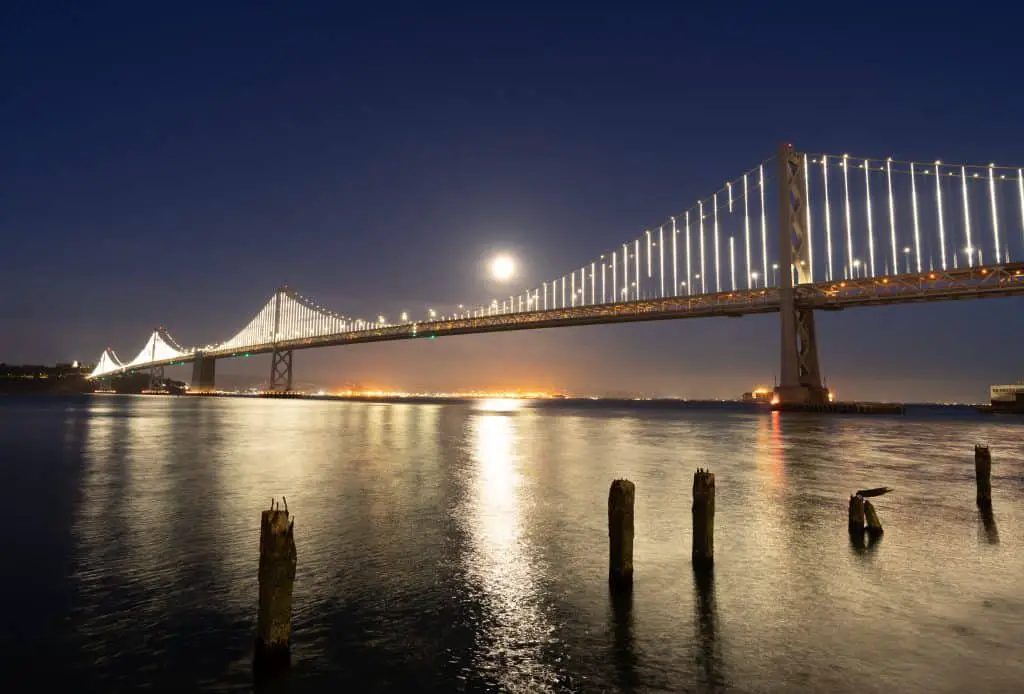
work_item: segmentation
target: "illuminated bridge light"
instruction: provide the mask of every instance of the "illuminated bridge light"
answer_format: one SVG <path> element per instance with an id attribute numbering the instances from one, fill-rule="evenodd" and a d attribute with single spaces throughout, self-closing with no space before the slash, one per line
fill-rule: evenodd
<path id="1" fill-rule="evenodd" d="M 802 180 L 802 209 L 803 247 L 791 263 L 783 258 L 774 221 L 771 238 L 768 231 L 767 189 L 778 177 L 767 175 L 766 160 L 658 224 L 645 223 L 642 233 L 611 249 L 584 259 L 573 270 L 532 287 L 518 287 L 500 300 L 437 304 L 420 318 L 431 323 L 426 337 L 479 330 L 532 327 L 531 322 L 565 325 L 585 319 L 591 322 L 616 319 L 646 319 L 669 310 L 680 315 L 724 315 L 719 307 L 730 304 L 730 315 L 741 315 L 756 300 L 761 311 L 778 299 L 779 271 L 792 271 L 796 281 L 840 304 L 871 286 L 885 287 L 885 297 L 899 297 L 903 291 L 929 291 L 926 281 L 938 288 L 975 281 L 994 273 L 1015 289 L 1023 271 L 1018 267 L 1007 267 L 1011 254 L 1024 258 L 1024 169 L 988 166 L 984 176 L 980 167 L 894 161 L 893 157 L 856 159 L 855 166 L 864 170 L 864 185 L 849 181 L 850 155 L 798 153 Z M 133 359 L 123 362 L 107 347 L 89 377 L 140 371 L 161 365 L 178 366 L 198 358 L 243 357 L 275 351 L 418 336 L 418 324 L 402 306 L 383 306 L 364 317 L 342 314 L 288 287 L 280 287 L 240 329 L 224 341 L 199 347 L 181 347 L 162 326 L 153 331 Z M 841 160 L 843 229 L 834 237 L 830 159 Z M 977 273 L 957 274 L 957 257 L 964 241 L 978 254 L 969 256 L 968 267 L 983 266 Z M 825 237 L 818 250 L 813 247 L 812 227 L 816 220 Z M 814 264 L 825 261 L 824 282 L 815 282 Z M 960 178 L 960 191 L 951 191 L 942 178 Z M 885 176 L 884 190 L 870 180 L 872 171 Z M 921 175 L 935 177 L 937 185 L 917 186 Z M 876 221 L 890 234 L 875 239 Z M 885 211 L 874 209 L 879 195 L 885 195 Z M 973 205 L 967 179 L 977 182 Z M 888 275 L 898 275 L 905 270 L 902 282 L 889 282 Z M 987 279 L 986 292 L 1003 283 Z M 821 178 L 808 168 L 822 164 Z M 598 263 L 600 267 L 601 298 L 597 296 Z M 760 259 L 756 222 L 760 216 Z M 394 326 L 385 317 L 401 315 Z M 718 210 L 719 194 L 727 196 Z M 845 271 L 837 272 L 836 257 Z M 909 178 L 909 190 L 900 184 Z"/>

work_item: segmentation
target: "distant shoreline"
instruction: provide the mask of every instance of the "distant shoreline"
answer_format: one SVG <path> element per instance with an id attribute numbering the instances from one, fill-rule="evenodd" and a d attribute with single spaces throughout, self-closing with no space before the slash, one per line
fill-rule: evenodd
<path id="1" fill-rule="evenodd" d="M 585 405 L 595 407 L 627 407 L 639 409 L 679 409 L 691 407 L 705 408 L 726 407 L 754 411 L 770 411 L 767 403 L 748 402 L 738 399 L 631 398 L 613 397 L 566 397 L 518 398 L 481 395 L 477 396 L 391 395 L 365 395 L 295 394 L 274 396 L 255 393 L 239 393 L 220 392 L 216 393 L 178 397 L 193 397 L 314 400 L 321 401 L 341 401 L 386 404 L 469 404 L 484 401 L 503 401 L 529 403 L 530 407 L 552 407 Z M 901 404 L 910 407 L 943 408 L 977 408 L 979 403 L 906 402 Z M 99 393 L 95 395 L 114 395 L 106 393 Z"/>

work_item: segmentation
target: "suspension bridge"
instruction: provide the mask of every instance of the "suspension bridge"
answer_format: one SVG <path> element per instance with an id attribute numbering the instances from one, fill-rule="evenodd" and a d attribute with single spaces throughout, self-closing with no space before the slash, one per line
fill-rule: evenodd
<path id="1" fill-rule="evenodd" d="M 334 311 L 287 287 L 279 288 L 243 328 L 222 343 L 183 348 L 163 327 L 156 329 L 134 359 L 124 362 L 108 346 L 89 378 L 101 379 L 128 372 L 149 371 L 153 383 L 163 379 L 164 366 L 193 363 L 192 391 L 213 391 L 217 359 L 271 353 L 268 391 L 290 392 L 294 350 L 392 340 L 606 323 L 756 314 L 778 312 L 781 318 L 780 380 L 774 396 L 777 402 L 815 405 L 827 402 L 818 355 L 813 312 L 876 305 L 1003 296 L 1024 293 L 1024 177 L 1024 169 L 1005 166 L 954 164 L 801 152 L 786 143 L 771 156 L 684 211 L 550 281 L 480 304 L 451 304 L 415 318 L 404 312 L 398 320 L 358 318 Z"/>

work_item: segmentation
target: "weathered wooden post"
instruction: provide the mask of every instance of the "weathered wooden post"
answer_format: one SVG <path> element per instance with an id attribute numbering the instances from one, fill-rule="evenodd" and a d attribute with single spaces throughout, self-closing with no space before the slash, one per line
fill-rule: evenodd
<path id="1" fill-rule="evenodd" d="M 282 512 L 272 499 L 270 509 L 262 511 L 261 522 L 259 569 L 259 599 L 257 631 L 254 654 L 254 666 L 261 670 L 275 670 L 287 668 L 290 663 L 290 645 L 292 594 L 297 562 L 297 555 L 293 532 L 295 520 L 290 520 L 286 501 L 283 497 L 285 508 Z"/>
<path id="2" fill-rule="evenodd" d="M 869 538 L 876 539 L 883 534 L 883 527 L 872 503 L 868 499 L 863 499 L 863 511 L 866 521 L 866 528 Z"/>
<path id="3" fill-rule="evenodd" d="M 692 520 L 692 563 L 695 568 L 709 568 L 713 565 L 714 555 L 715 478 L 713 473 L 699 468 L 694 475 L 693 485 Z"/>
<path id="4" fill-rule="evenodd" d="M 982 445 L 975 445 L 975 462 L 976 484 L 977 489 L 976 502 L 979 507 L 983 509 L 990 509 L 992 505 L 991 494 L 991 482 L 990 478 L 991 470 L 991 455 L 988 446 Z"/>
<path id="5" fill-rule="evenodd" d="M 616 479 L 611 483 L 608 499 L 609 569 L 609 583 L 613 588 L 626 589 L 632 586 L 633 576 L 634 507 L 635 495 L 635 484 L 626 479 Z"/>
<path id="6" fill-rule="evenodd" d="M 858 537 L 862 537 L 865 530 L 865 501 L 863 497 L 858 494 L 850 496 L 848 515 L 848 529 L 851 536 Z"/>

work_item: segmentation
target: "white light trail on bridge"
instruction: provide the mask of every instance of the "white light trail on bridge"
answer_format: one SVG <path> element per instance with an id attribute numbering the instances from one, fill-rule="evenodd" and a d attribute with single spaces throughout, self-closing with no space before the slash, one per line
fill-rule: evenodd
<path id="1" fill-rule="evenodd" d="M 717 192 L 712 196 L 713 216 L 713 230 L 715 277 L 716 293 L 721 291 L 719 252 L 719 223 L 717 199 Z"/>
<path id="2" fill-rule="evenodd" d="M 751 244 L 748 190 L 748 174 L 744 172 L 742 181 L 743 185 L 744 226 L 745 242 L 745 252 L 747 275 L 747 282 L 749 288 L 751 285 L 751 274 L 752 270 L 751 259 Z"/>
<path id="3" fill-rule="evenodd" d="M 962 199 L 966 245 L 968 249 L 973 249 L 971 230 L 971 226 L 966 168 L 961 165 L 961 183 Z M 968 253 L 968 267 L 974 266 L 973 257 L 973 253 Z"/>
<path id="4" fill-rule="evenodd" d="M 691 236 L 690 215 L 688 210 L 685 214 L 685 241 L 686 245 L 685 260 L 686 284 L 686 294 L 690 295 L 692 291 L 691 264 Z M 1022 215 L 1024 215 L 1024 203 L 1022 203 Z"/>
<path id="5" fill-rule="evenodd" d="M 628 298 L 629 277 L 629 273 L 628 271 L 629 267 L 628 244 L 623 244 L 623 287 L 625 296 Z"/>
<path id="6" fill-rule="evenodd" d="M 873 214 L 870 187 L 870 161 L 865 159 L 863 163 L 865 178 L 865 194 L 867 225 L 869 256 L 869 263 L 868 268 L 870 277 L 876 276 L 875 271 L 875 249 L 873 229 Z"/>
<path id="7" fill-rule="evenodd" d="M 922 264 L 920 240 L 919 218 L 915 172 L 914 164 L 910 163 L 910 172 L 912 199 L 912 213 L 916 263 L 916 269 L 918 273 L 922 272 Z"/>
<path id="8" fill-rule="evenodd" d="M 728 210 L 731 214 L 733 211 L 733 203 L 732 182 L 727 182 L 726 187 L 727 187 L 728 201 Z"/>
<path id="9" fill-rule="evenodd" d="M 941 268 L 944 272 L 947 269 L 944 218 L 942 206 L 941 177 L 939 166 L 941 162 L 936 161 L 934 166 L 935 168 L 936 192 L 937 216 L 940 246 Z"/>
<path id="10" fill-rule="evenodd" d="M 895 218 L 895 210 L 893 194 L 891 170 L 892 159 L 890 156 L 886 161 L 887 193 L 888 211 L 892 258 L 892 268 L 893 274 L 899 274 L 898 267 L 898 261 L 897 240 Z"/>
<path id="11" fill-rule="evenodd" d="M 88 378 L 94 378 L 124 370 L 124 366 L 110 347 L 103 351 L 99 360 L 91 373 Z"/>
<path id="12" fill-rule="evenodd" d="M 700 268 L 701 290 L 702 295 L 706 293 L 706 283 L 705 260 L 706 255 L 704 238 L 705 232 L 703 203 L 701 200 L 698 204 L 699 228 L 700 241 L 699 245 L 700 253 Z"/>
<path id="13" fill-rule="evenodd" d="M 564 275 L 561 279 L 561 299 L 560 306 L 562 309 L 566 308 L 566 278 Z"/>
<path id="14" fill-rule="evenodd" d="M 853 251 L 851 220 L 849 193 L 848 170 L 848 155 L 844 154 L 841 166 L 843 171 L 844 195 L 844 209 L 845 225 L 847 241 L 847 259 L 846 270 L 843 278 L 848 279 L 852 278 L 854 256 Z"/>
<path id="15" fill-rule="evenodd" d="M 601 266 L 602 270 L 601 275 L 602 299 L 602 303 L 607 303 L 606 277 L 606 273 L 607 265 L 604 260 L 605 256 L 601 255 Z"/>
<path id="16" fill-rule="evenodd" d="M 660 292 L 660 297 L 665 299 L 665 283 L 664 260 L 664 224 L 659 227 L 659 238 L 658 242 L 659 254 L 659 270 Z"/>
<path id="17" fill-rule="evenodd" d="M 679 231 L 677 227 L 676 215 L 671 218 L 672 224 L 671 236 L 672 238 L 672 296 L 677 296 L 682 292 L 679 292 L 678 267 L 677 252 Z"/>
<path id="18" fill-rule="evenodd" d="M 652 278 L 652 237 L 650 229 L 646 230 L 645 229 L 647 253 L 647 275 L 648 279 Z"/>
<path id="19" fill-rule="evenodd" d="M 998 210 L 996 194 L 994 168 L 994 164 L 989 164 L 989 193 L 993 230 L 993 234 L 996 257 L 996 262 L 1004 262 L 1000 250 L 1000 242 L 999 229 Z"/>
<path id="20" fill-rule="evenodd" d="M 764 167 L 762 163 L 759 167 L 759 181 L 760 195 L 761 217 L 761 233 L 763 270 L 767 283 L 768 271 L 767 229 L 765 201 Z"/>
<path id="21" fill-rule="evenodd" d="M 571 306 L 575 307 L 576 303 L 576 283 L 575 270 L 571 274 Z"/>
<path id="22" fill-rule="evenodd" d="M 729 236 L 729 253 L 730 275 L 731 290 L 736 292 L 735 263 L 734 254 L 735 250 L 734 243 L 734 236 Z"/>
<path id="23" fill-rule="evenodd" d="M 824 201 L 825 209 L 826 246 L 827 258 L 827 281 L 833 281 L 834 277 L 833 266 L 833 253 L 831 219 L 831 209 L 829 195 L 828 160 L 828 155 L 822 155 Z"/>
<path id="24" fill-rule="evenodd" d="M 808 267 L 808 277 L 810 282 L 814 282 L 813 267 L 812 224 L 811 217 L 810 181 L 809 168 L 809 159 L 806 153 L 803 157 L 804 179 L 805 188 L 804 195 L 804 202 L 806 214 L 806 232 Z"/>
<path id="25" fill-rule="evenodd" d="M 1021 219 L 1022 239 L 1024 239 L 1024 168 L 1019 168 L 1017 178 L 1018 186 L 1018 197 Z"/>
<path id="26" fill-rule="evenodd" d="M 611 301 L 614 302 L 618 300 L 617 266 L 617 251 L 612 254 L 612 286 Z"/>
<path id="27" fill-rule="evenodd" d="M 591 303 L 596 305 L 598 303 L 596 299 L 596 263 L 592 262 L 591 265 L 591 273 L 590 277 L 591 281 Z"/>
<path id="28" fill-rule="evenodd" d="M 636 287 L 635 297 L 636 301 L 640 299 L 641 280 L 640 265 L 640 251 L 639 238 L 634 241 L 635 278 L 634 283 Z"/>
<path id="29" fill-rule="evenodd" d="M 164 341 L 159 330 L 154 330 L 136 357 L 123 366 L 130 367 L 144 365 L 156 361 L 175 359 L 183 356 L 187 356 L 187 353 L 176 350 Z"/>

